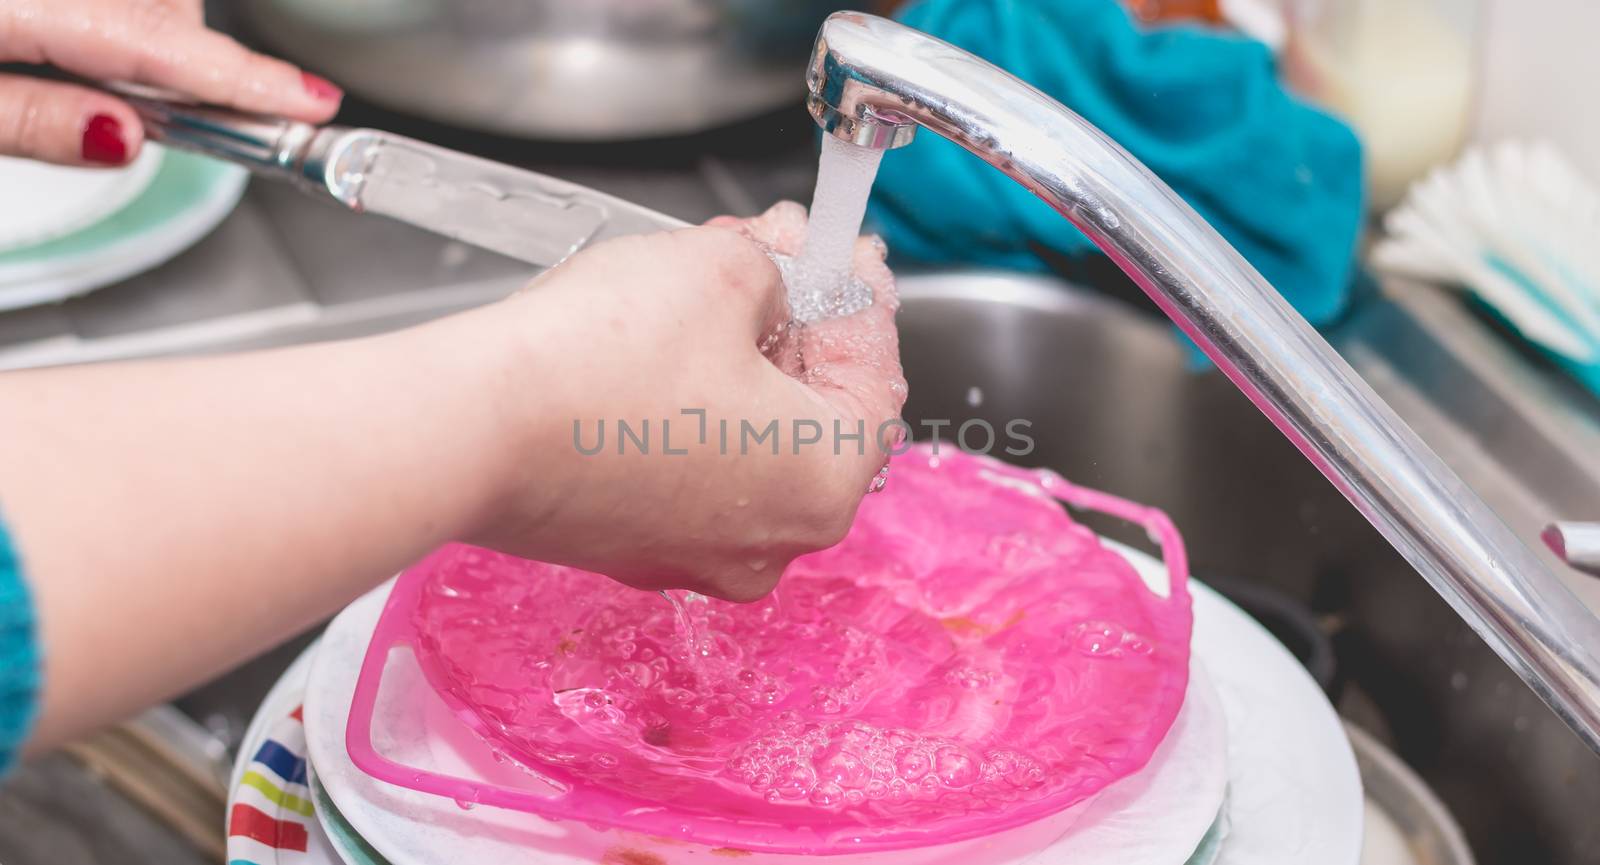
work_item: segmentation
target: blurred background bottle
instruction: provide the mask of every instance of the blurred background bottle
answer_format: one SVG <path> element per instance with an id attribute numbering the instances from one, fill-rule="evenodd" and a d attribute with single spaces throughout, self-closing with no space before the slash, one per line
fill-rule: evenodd
<path id="1" fill-rule="evenodd" d="M 1285 0 L 1289 34 L 1284 59 L 1284 74 L 1298 90 L 1346 119 L 1356 128 L 1366 151 L 1369 207 L 1384 211 L 1400 201 L 1408 185 L 1433 166 L 1451 161 L 1469 136 L 1476 87 L 1477 49 L 1481 15 L 1479 0 Z"/>

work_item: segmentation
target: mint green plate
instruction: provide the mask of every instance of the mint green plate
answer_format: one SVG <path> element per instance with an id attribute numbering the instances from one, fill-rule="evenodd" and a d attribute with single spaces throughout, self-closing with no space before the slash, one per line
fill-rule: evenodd
<path id="1" fill-rule="evenodd" d="M 44 243 L 83 230 L 126 206 L 144 191 L 159 170 L 164 154 L 160 148 L 146 148 L 134 161 L 119 169 L 100 169 L 49 165 L 15 157 L 0 156 L 0 253 Z"/>
<path id="2" fill-rule="evenodd" d="M 1226 834 L 1229 804 L 1226 798 L 1218 815 L 1197 846 L 1197 848 L 1184 865 L 1212 865 L 1219 860 Z"/>
<path id="3" fill-rule="evenodd" d="M 348 865 L 390 865 L 389 861 L 371 847 L 346 820 L 316 778 L 313 767 L 310 777 L 310 785 L 317 817 L 340 858 Z"/>
<path id="4" fill-rule="evenodd" d="M 72 235 L 0 253 L 0 310 L 60 301 L 122 280 L 159 265 L 187 249 L 215 228 L 236 206 L 249 177 L 244 169 L 198 156 L 168 150 L 149 186 L 126 206 Z"/>

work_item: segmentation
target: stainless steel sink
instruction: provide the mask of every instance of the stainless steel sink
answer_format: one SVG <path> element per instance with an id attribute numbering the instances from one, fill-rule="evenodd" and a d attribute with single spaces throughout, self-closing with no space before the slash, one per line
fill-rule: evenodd
<path id="1" fill-rule="evenodd" d="M 1600 797 L 1600 762 L 1549 712 L 1299 453 L 1218 372 L 1195 370 L 1165 320 L 1051 280 L 977 274 L 947 274 L 905 279 L 900 322 L 910 395 L 907 420 L 983 418 L 999 427 L 1012 418 L 1030 418 L 1039 449 L 1022 461 L 1052 467 L 1078 482 L 1164 508 L 1185 534 L 1195 573 L 1274 589 L 1311 608 L 1335 646 L 1343 688 L 1336 688 L 1340 709 L 1384 738 L 1435 787 L 1465 826 L 1480 863 L 1587 863 L 1600 856 L 1600 833 L 1590 812 Z M 1366 306 L 1336 334 L 1336 342 L 1351 361 L 1513 526 L 1531 534 L 1553 511 L 1600 505 L 1593 461 L 1571 460 L 1573 454 L 1597 454 L 1593 410 L 1579 398 L 1535 406 L 1540 388 L 1562 391 L 1447 297 L 1395 286 L 1386 297 Z M 1098 529 L 1137 545 L 1140 532 L 1102 523 Z M 1597 586 L 1574 574 L 1572 583 L 1592 601 Z"/>

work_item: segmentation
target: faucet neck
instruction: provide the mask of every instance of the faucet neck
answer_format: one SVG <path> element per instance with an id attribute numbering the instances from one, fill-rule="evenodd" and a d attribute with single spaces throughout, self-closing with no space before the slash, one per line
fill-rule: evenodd
<path id="1" fill-rule="evenodd" d="M 1471 491 L 1241 255 L 1148 169 L 1091 125 L 1043 93 L 993 65 L 942 41 L 888 20 L 859 13 L 836 13 L 821 28 L 807 73 L 813 114 L 827 132 L 862 146 L 891 147 L 910 141 L 909 125 L 918 125 L 956 142 L 1029 189 L 1079 229 L 1133 279 L 1594 751 L 1600 749 L 1600 622 L 1476 494 Z"/>

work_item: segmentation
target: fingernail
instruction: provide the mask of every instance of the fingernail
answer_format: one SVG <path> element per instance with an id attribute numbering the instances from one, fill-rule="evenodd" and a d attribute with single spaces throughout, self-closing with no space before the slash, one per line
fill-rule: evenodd
<path id="1" fill-rule="evenodd" d="M 341 88 L 324 78 L 309 72 L 301 72 L 303 89 L 316 100 L 326 102 L 337 102 L 342 100 L 344 94 Z"/>
<path id="2" fill-rule="evenodd" d="M 127 161 L 128 147 L 123 135 L 122 125 L 118 119 L 108 114 L 96 114 L 91 117 L 85 127 L 82 138 L 81 155 L 82 159 L 88 162 L 109 165 L 122 165 Z"/>

